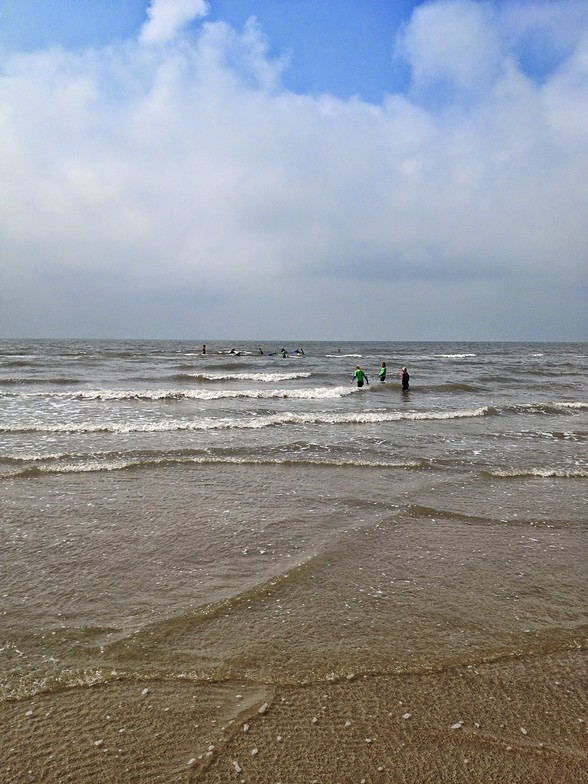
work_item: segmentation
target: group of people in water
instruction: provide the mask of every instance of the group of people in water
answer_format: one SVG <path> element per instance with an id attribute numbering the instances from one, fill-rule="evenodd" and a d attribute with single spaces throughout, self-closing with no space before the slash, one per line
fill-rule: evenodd
<path id="1" fill-rule="evenodd" d="M 365 384 L 369 385 L 369 380 L 367 375 L 363 369 L 358 365 L 357 365 L 353 376 L 350 383 L 356 382 L 359 389 Z M 410 376 L 406 367 L 402 367 L 401 374 L 401 383 L 403 391 L 409 389 Z M 387 372 L 386 362 L 382 361 L 379 373 L 379 382 L 386 382 Z"/>
<path id="2" fill-rule="evenodd" d="M 357 383 L 358 388 L 363 387 L 366 383 L 369 387 L 369 380 L 367 375 L 361 367 L 357 365 L 351 381 Z M 268 356 L 280 354 L 284 357 L 293 356 L 304 357 L 304 351 L 301 347 L 293 351 L 289 351 L 285 348 L 281 348 L 279 352 L 275 351 L 269 352 Z M 403 390 L 409 390 L 410 375 L 406 367 L 402 367 L 401 374 L 401 385 Z M 379 371 L 379 382 L 386 382 L 387 370 L 386 362 L 382 361 Z M 237 356 L 241 356 L 241 351 L 237 351 L 233 348 L 228 352 L 219 352 L 226 353 Z M 258 355 L 264 355 L 264 351 L 262 347 L 258 347 Z M 206 345 L 202 345 L 202 354 L 206 354 Z"/>
<path id="3" fill-rule="evenodd" d="M 268 353 L 268 356 L 272 356 L 280 354 L 284 357 L 292 356 L 299 357 L 304 356 L 305 351 L 301 348 L 298 348 L 292 351 L 287 350 L 287 349 L 283 347 L 278 351 L 272 351 Z M 213 353 L 227 354 L 235 356 L 241 356 L 243 352 L 242 350 L 236 350 L 234 347 L 229 350 L 220 350 Z M 263 347 L 258 347 L 257 352 L 258 355 L 264 355 L 265 353 Z M 202 344 L 202 354 L 206 356 L 207 350 L 206 344 Z M 245 351 L 244 354 L 251 354 L 251 351 Z"/>

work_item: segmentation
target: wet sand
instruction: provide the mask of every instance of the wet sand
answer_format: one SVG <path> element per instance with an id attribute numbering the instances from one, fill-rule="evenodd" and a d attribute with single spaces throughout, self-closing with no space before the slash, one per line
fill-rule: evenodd
<path id="1" fill-rule="evenodd" d="M 294 688 L 245 683 L 201 684 L 185 679 L 170 681 L 118 681 L 93 687 L 74 688 L 0 706 L 0 780 L 5 784 L 28 782 L 54 784 L 125 784 L 165 782 L 242 782 L 246 784 L 372 784 L 376 782 L 499 784 L 581 784 L 588 781 L 588 710 L 586 684 L 586 652 L 577 650 L 448 669 L 434 673 L 357 677 Z"/>

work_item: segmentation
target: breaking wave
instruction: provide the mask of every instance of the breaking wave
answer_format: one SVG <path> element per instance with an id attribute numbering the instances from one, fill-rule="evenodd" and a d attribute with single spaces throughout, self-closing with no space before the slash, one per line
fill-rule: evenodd
<path id="1" fill-rule="evenodd" d="M 489 469 L 485 472 L 492 477 L 508 479 L 530 477 L 543 478 L 563 478 L 567 479 L 584 478 L 588 478 L 588 469 L 580 468 L 561 468 L 557 469 L 551 468 L 536 468 Z"/>
<path id="2" fill-rule="evenodd" d="M 150 458 L 134 457 L 101 460 L 97 459 L 75 462 L 60 462 L 30 465 L 5 473 L 2 478 L 28 478 L 48 474 L 78 474 L 120 471 L 138 469 L 163 468 L 172 466 L 203 465 L 296 466 L 312 466 L 318 468 L 351 468 L 384 469 L 388 470 L 401 469 L 409 470 L 423 468 L 423 463 L 416 460 L 398 461 L 387 461 L 356 459 L 341 459 L 321 457 L 314 458 L 306 456 L 277 457 L 190 455 L 162 455 Z"/>
<path id="3" fill-rule="evenodd" d="M 239 429 L 258 429 L 266 427 L 289 425 L 322 425 L 377 424 L 389 422 L 412 420 L 416 421 L 433 420 L 437 421 L 486 416 L 489 412 L 488 406 L 475 409 L 468 409 L 459 411 L 401 412 L 361 412 L 339 413 L 312 412 L 296 413 L 290 412 L 239 418 L 230 417 L 218 418 L 207 417 L 199 419 L 187 420 L 172 419 L 155 422 L 102 422 L 36 423 L 16 425 L 5 425 L 0 428 L 0 432 L 9 433 L 37 432 L 42 433 L 128 433 L 190 431 Z"/>
<path id="4" fill-rule="evenodd" d="M 87 390 L 75 392 L 61 392 L 47 393 L 39 392 L 25 393 L 20 396 L 59 399 L 74 399 L 82 401 L 165 401 L 199 400 L 208 401 L 212 400 L 243 399 L 272 399 L 281 398 L 304 399 L 328 399 L 337 398 L 352 394 L 354 389 L 339 386 L 335 387 L 294 388 L 290 389 L 283 388 L 277 389 L 202 390 L 157 389 L 149 390 Z M 0 396 L 15 397 L 14 393 L 0 394 Z"/>
<path id="5" fill-rule="evenodd" d="M 251 381 L 267 383 L 278 382 L 310 377 L 312 372 L 273 372 L 235 373 L 234 371 L 225 373 L 188 373 L 178 374 L 172 378 L 176 380 L 185 380 L 204 382 L 221 382 L 234 380 L 241 381 Z"/>

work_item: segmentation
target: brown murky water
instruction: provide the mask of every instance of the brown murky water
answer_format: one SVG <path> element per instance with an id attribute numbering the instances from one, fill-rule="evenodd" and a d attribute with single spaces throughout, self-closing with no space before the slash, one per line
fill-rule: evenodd
<path id="1" fill-rule="evenodd" d="M 256 367 L 227 371 L 224 357 L 193 380 L 172 346 L 157 370 L 155 347 L 147 344 L 144 368 L 137 353 L 104 346 L 104 367 L 92 356 L 76 383 L 73 360 L 60 344 L 47 359 L 47 382 L 32 360 L 19 384 L 5 371 L 0 424 L 0 619 L 0 781 L 7 783 L 245 782 L 294 784 L 359 782 L 588 782 L 586 673 L 587 622 L 586 411 L 582 357 L 573 349 L 560 401 L 536 383 L 547 366 L 525 348 L 441 353 L 440 363 L 460 362 L 460 384 L 434 386 L 435 355 L 421 360 L 426 387 L 407 398 L 395 387 L 351 393 L 328 378 L 348 360 L 323 354 L 287 374 L 268 364 L 277 358 L 245 358 Z M 493 387 L 493 366 L 508 360 L 519 370 L 511 384 Z M 179 370 L 181 391 L 162 387 Z"/>

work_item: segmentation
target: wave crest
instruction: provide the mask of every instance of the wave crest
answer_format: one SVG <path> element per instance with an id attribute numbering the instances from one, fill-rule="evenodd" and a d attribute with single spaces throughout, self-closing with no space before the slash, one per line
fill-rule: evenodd
<path id="1" fill-rule="evenodd" d="M 530 477 L 543 478 L 563 478 L 567 479 L 584 478 L 588 478 L 588 469 L 576 468 L 571 469 L 559 468 L 540 468 L 537 467 L 533 468 L 490 469 L 485 472 L 492 477 L 508 479 Z"/>
<path id="2" fill-rule="evenodd" d="M 490 412 L 488 407 L 451 411 L 409 412 L 353 412 L 345 413 L 307 412 L 297 413 L 289 412 L 240 418 L 205 418 L 193 420 L 165 420 L 157 422 L 104 422 L 98 423 L 86 422 L 56 423 L 58 424 L 32 423 L 28 425 L 6 425 L 0 428 L 0 432 L 9 433 L 27 432 L 75 434 L 80 433 L 125 433 L 191 431 L 237 429 L 258 429 L 266 427 L 289 425 L 313 425 L 378 424 L 399 421 L 413 420 L 417 421 L 430 420 L 438 421 L 485 416 Z"/>

